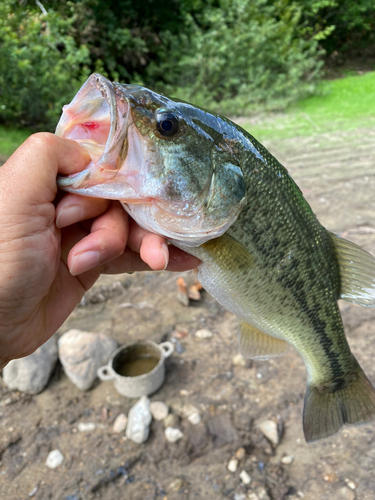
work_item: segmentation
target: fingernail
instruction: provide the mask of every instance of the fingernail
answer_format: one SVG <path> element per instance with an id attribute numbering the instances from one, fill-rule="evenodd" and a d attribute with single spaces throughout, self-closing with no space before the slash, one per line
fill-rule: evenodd
<path id="1" fill-rule="evenodd" d="M 79 254 L 73 257 L 71 265 L 69 271 L 74 276 L 81 274 L 89 270 L 95 268 L 99 264 L 100 260 L 100 253 L 95 251 L 88 251 Z"/>
<path id="2" fill-rule="evenodd" d="M 79 221 L 84 219 L 84 212 L 81 206 L 76 205 L 72 205 L 61 209 L 58 214 L 56 220 L 56 226 L 59 228 L 63 228 L 75 223 Z"/>
<path id="3" fill-rule="evenodd" d="M 163 269 L 165 270 L 167 268 L 169 261 L 169 252 L 168 245 L 166 243 L 162 243 L 161 245 L 161 249 L 164 255 L 165 259 L 165 265 Z"/>

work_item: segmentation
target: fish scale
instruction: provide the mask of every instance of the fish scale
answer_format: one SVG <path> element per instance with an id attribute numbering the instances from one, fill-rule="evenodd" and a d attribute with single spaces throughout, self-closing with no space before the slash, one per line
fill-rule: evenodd
<path id="1" fill-rule="evenodd" d="M 301 356 L 309 373 L 302 421 L 307 442 L 333 435 L 345 424 L 355 424 L 373 420 L 375 416 L 375 391 L 351 351 L 347 342 L 337 301 L 340 297 L 365 306 L 375 306 L 375 259 L 359 247 L 327 231 L 319 222 L 286 169 L 259 143 L 243 129 L 226 118 L 138 86 L 112 83 L 100 75 L 92 75 L 63 113 L 57 129 L 58 135 L 80 141 L 93 159 L 84 172 L 58 179 L 60 188 L 77 194 L 120 200 L 130 215 L 145 229 L 165 237 L 173 244 L 200 259 L 198 277 L 205 289 L 239 319 L 238 337 L 240 350 L 245 357 L 264 358 L 283 354 L 290 344 Z M 93 109 L 100 109 L 100 120 L 95 124 L 95 114 L 90 113 L 90 101 Z M 96 139 L 88 137 L 87 122 L 95 133 Z M 98 160 L 97 155 L 100 150 L 105 152 Z M 106 143 L 101 141 L 107 131 Z"/>

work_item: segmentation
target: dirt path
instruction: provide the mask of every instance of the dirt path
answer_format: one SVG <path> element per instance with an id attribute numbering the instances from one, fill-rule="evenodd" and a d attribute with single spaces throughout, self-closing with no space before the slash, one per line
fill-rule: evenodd
<path id="1" fill-rule="evenodd" d="M 151 399 L 164 401 L 176 411 L 183 404 L 192 404 L 200 410 L 203 422 L 195 426 L 182 417 L 179 425 L 185 436 L 175 444 L 165 442 L 163 423 L 153 421 L 149 440 L 144 445 L 137 445 L 112 432 L 113 421 L 119 413 L 128 411 L 135 401 L 118 396 L 110 382 L 98 383 L 90 392 L 82 393 L 68 381 L 59 365 L 56 369 L 47 389 L 39 395 L 31 396 L 9 391 L 0 383 L 0 491 L 6 500 L 25 499 L 79 500 L 99 498 L 105 500 L 243 499 L 373 500 L 375 496 L 375 424 L 346 429 L 333 438 L 309 445 L 304 442 L 302 430 L 302 410 L 306 379 L 306 372 L 301 360 L 293 351 L 276 360 L 249 363 L 244 367 L 232 363 L 237 351 L 235 318 L 205 292 L 200 302 L 184 308 L 176 299 L 176 275 L 165 273 L 147 273 L 103 278 L 87 296 L 87 305 L 78 308 L 58 333 L 74 328 L 107 333 L 121 343 L 146 337 L 158 342 L 170 338 L 173 331 L 187 331 L 169 362 L 165 386 Z M 269 142 L 266 146 L 283 162 L 299 185 L 321 222 L 330 230 L 346 237 L 375 254 L 375 129 L 362 129 L 351 133 L 323 135 L 312 138 Z M 375 383 L 375 311 L 342 302 L 342 312 L 350 345 L 370 379 Z M 279 418 L 284 428 L 280 444 L 274 449 L 257 428 L 258 423 L 267 418 Z M 44 466 L 48 452 L 57 447 L 66 458 L 59 468 L 51 470 Z M 245 447 L 246 454 L 235 473 L 227 471 L 228 462 L 239 447 Z M 198 340 L 193 333 L 203 327 L 213 331 L 214 337 Z M 83 433 L 76 430 L 79 422 L 95 422 L 95 431 Z M 239 477 L 241 470 L 247 471 L 252 480 L 248 486 L 243 485 Z M 295 457 L 290 465 L 280 462 L 284 455 Z M 193 280 L 193 273 L 184 273 L 187 280 Z"/>

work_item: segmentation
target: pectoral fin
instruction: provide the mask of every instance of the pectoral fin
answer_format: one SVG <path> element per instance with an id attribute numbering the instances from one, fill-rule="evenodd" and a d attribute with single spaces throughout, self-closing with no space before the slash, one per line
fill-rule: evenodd
<path id="1" fill-rule="evenodd" d="M 288 350 L 288 345 L 285 341 L 272 337 L 269 335 L 264 333 L 246 322 L 239 322 L 238 337 L 239 347 L 241 354 L 246 358 L 265 359 L 282 355 Z"/>
<path id="2" fill-rule="evenodd" d="M 329 232 L 333 243 L 339 267 L 340 277 L 340 293 L 339 298 L 364 306 L 375 307 L 375 258 L 370 254 L 357 245 Z"/>

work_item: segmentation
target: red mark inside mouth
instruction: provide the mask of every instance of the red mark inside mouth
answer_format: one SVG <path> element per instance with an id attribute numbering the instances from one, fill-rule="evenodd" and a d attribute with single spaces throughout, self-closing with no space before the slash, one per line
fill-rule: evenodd
<path id="1" fill-rule="evenodd" d="M 99 127 L 99 123 L 97 122 L 86 122 L 79 125 L 87 130 L 94 130 L 98 128 Z"/>

